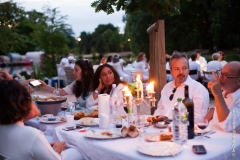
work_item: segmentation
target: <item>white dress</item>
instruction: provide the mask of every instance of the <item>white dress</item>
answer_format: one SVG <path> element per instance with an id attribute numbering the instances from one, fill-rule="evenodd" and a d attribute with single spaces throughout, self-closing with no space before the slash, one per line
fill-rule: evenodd
<path id="1" fill-rule="evenodd" d="M 76 101 L 79 103 L 79 107 L 85 107 L 86 109 L 86 103 L 87 99 L 92 93 L 93 92 L 89 92 L 89 93 L 85 98 L 84 100 L 82 97 L 83 96 L 76 97 Z M 68 84 L 65 88 L 62 89 L 67 92 L 68 96 L 69 95 L 73 94 L 72 90 L 73 92 L 73 87 L 76 81 L 72 82 L 69 86 Z"/>
<path id="2" fill-rule="evenodd" d="M 129 82 L 130 82 L 130 78 L 129 75 L 123 72 L 122 66 L 120 62 L 115 62 L 117 63 L 112 63 L 113 68 L 116 70 L 120 77 L 122 77 L 124 81 Z"/>
<path id="3" fill-rule="evenodd" d="M 87 99 L 86 106 L 87 108 L 91 107 L 95 105 L 98 105 L 98 98 L 94 100 L 93 95 L 92 96 L 93 92 Z M 114 92 L 119 92 L 120 98 L 123 99 L 122 90 L 124 87 L 125 86 L 121 83 L 119 84 L 118 85 L 115 90 Z"/>
<path id="4" fill-rule="evenodd" d="M 12 160 L 60 160 L 62 159 L 60 155 L 56 152 L 53 149 L 50 145 L 47 140 L 44 136 L 42 132 L 32 127 L 24 126 L 23 123 L 22 123 L 18 122 L 21 124 L 1 125 L 0 126 L 0 153 L 8 157 Z"/>
<path id="5" fill-rule="evenodd" d="M 150 69 L 146 68 L 146 64 L 145 61 L 139 61 L 141 62 L 136 62 L 134 66 L 135 69 L 138 69 L 142 71 L 143 75 L 143 80 L 145 80 L 145 81 L 149 79 L 149 70 Z"/>

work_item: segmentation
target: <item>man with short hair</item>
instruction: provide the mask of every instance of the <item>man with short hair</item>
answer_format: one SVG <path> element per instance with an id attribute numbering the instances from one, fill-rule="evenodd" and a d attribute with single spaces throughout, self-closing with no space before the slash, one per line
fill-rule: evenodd
<path id="1" fill-rule="evenodd" d="M 70 53 L 66 53 L 65 55 L 66 56 L 62 58 L 60 64 L 60 65 L 67 66 L 69 65 L 69 61 L 68 58 L 70 55 Z"/>
<path id="2" fill-rule="evenodd" d="M 208 62 L 207 67 L 207 71 L 210 72 L 216 72 L 217 70 L 221 70 L 222 68 L 222 66 L 220 62 L 218 61 L 219 55 L 218 53 L 214 53 L 212 56 L 212 61 Z M 212 80 L 214 79 L 212 75 L 206 75 L 206 77 L 208 80 Z"/>
<path id="3" fill-rule="evenodd" d="M 184 99 L 184 89 L 185 85 L 189 85 L 189 98 L 193 99 L 194 105 L 194 116 L 195 122 L 199 122 L 200 121 L 206 116 L 208 108 L 209 102 L 209 94 L 206 88 L 200 83 L 192 79 L 189 75 L 189 65 L 187 57 L 184 53 L 176 52 L 171 56 L 170 63 L 170 70 L 174 80 L 166 84 L 161 92 L 161 98 L 158 104 L 158 107 L 154 114 L 157 115 L 164 115 L 172 119 L 172 109 L 174 105 L 177 101 L 177 98 L 181 98 Z"/>
<path id="4" fill-rule="evenodd" d="M 189 67 L 190 71 L 193 70 L 197 70 L 197 74 L 193 74 L 191 75 L 190 73 L 190 76 L 191 78 L 200 82 L 201 80 L 201 72 L 202 72 L 199 64 L 197 63 L 196 62 L 197 55 L 196 52 L 193 52 L 191 55 L 191 60 L 193 61 L 189 61 Z"/>
<path id="5" fill-rule="evenodd" d="M 216 109 L 211 109 L 206 116 L 206 119 L 211 120 L 209 125 L 214 129 L 218 129 L 227 132 L 235 131 L 240 133 L 240 62 L 236 61 L 232 61 L 234 62 L 230 62 L 223 67 L 221 71 L 216 72 L 215 77 L 216 80 L 210 81 L 208 84 L 209 90 L 210 88 L 215 99 Z"/>

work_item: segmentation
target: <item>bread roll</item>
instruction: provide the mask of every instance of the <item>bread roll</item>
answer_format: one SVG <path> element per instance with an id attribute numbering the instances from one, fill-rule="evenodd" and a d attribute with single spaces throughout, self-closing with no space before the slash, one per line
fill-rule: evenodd
<path id="1" fill-rule="evenodd" d="M 123 137 L 127 137 L 128 133 L 129 132 L 127 127 L 125 126 L 124 126 L 121 131 L 122 138 Z"/>
<path id="2" fill-rule="evenodd" d="M 128 130 L 129 130 L 128 135 L 132 138 L 134 138 L 138 136 L 139 135 L 138 131 L 135 126 L 131 125 Z"/>

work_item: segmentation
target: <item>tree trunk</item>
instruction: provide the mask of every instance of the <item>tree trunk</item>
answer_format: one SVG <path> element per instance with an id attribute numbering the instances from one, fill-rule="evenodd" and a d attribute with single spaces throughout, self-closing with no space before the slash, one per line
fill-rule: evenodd
<path id="1" fill-rule="evenodd" d="M 151 113 L 152 115 L 157 107 L 157 104 L 161 97 L 161 91 L 166 83 L 166 70 L 165 51 L 165 47 L 164 20 L 158 20 L 158 21 L 148 28 L 147 31 L 149 35 L 149 40 L 150 46 L 149 44 L 150 52 L 150 82 L 153 81 L 154 81 L 154 83 L 156 94 L 155 98 L 157 99 L 156 103 L 156 107 L 151 109 Z"/>

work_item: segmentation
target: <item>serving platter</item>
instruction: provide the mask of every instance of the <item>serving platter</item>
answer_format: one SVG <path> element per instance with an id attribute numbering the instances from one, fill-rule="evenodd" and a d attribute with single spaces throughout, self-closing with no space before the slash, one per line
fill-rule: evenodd
<path id="1" fill-rule="evenodd" d="M 139 151 L 141 153 L 151 156 L 173 156 L 179 154 L 182 150 L 182 146 L 179 145 L 173 142 L 155 142 L 153 143 L 147 143 L 141 144 L 138 146 L 137 147 L 137 151 Z"/>

